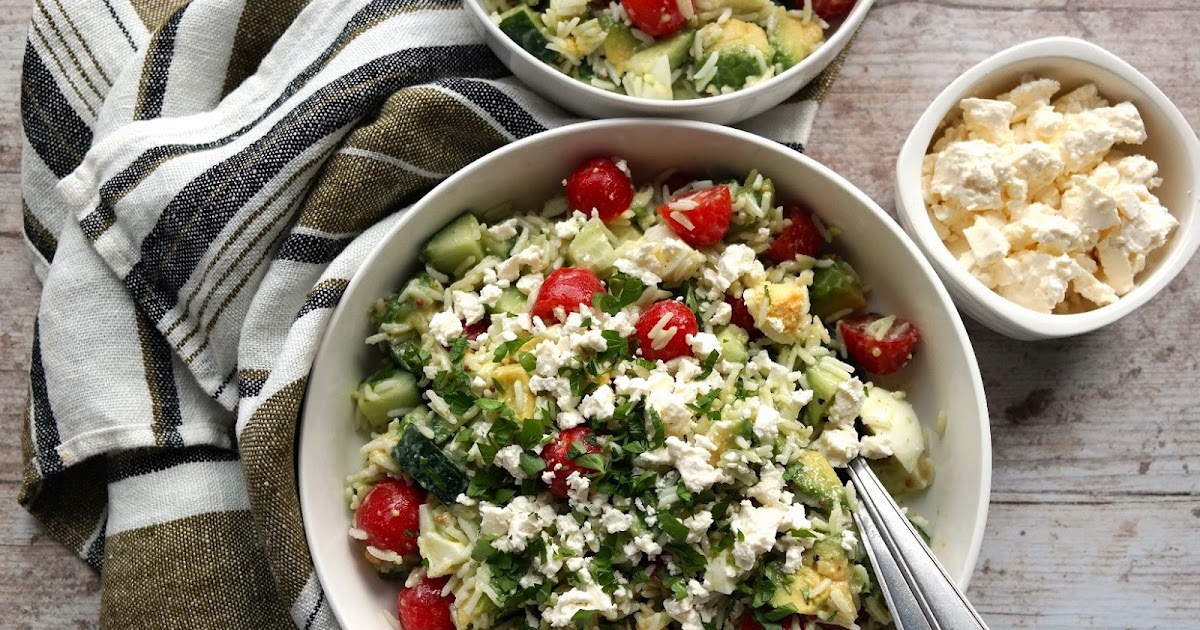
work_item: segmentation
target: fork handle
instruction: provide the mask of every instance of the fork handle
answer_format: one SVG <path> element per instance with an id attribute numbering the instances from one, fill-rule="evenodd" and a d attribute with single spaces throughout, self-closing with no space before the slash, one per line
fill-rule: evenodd
<path id="1" fill-rule="evenodd" d="M 858 492 L 858 507 L 854 515 L 883 593 L 893 613 L 895 624 L 899 630 L 987 630 L 986 624 L 957 587 L 863 458 L 856 458 L 849 463 L 848 470 L 852 482 Z"/>

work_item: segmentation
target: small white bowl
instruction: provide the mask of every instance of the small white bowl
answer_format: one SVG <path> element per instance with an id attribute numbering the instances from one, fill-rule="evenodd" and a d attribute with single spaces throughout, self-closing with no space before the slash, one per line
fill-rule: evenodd
<path id="1" fill-rule="evenodd" d="M 774 179 L 781 200 L 808 199 L 821 218 L 843 230 L 834 245 L 872 285 L 871 307 L 877 311 L 903 313 L 922 330 L 924 343 L 906 370 L 905 390 L 929 434 L 935 436 L 940 413 L 948 419 L 943 436 L 931 439 L 930 454 L 936 466 L 936 480 L 929 490 L 905 503 L 930 521 L 934 550 L 949 573 L 964 589 L 973 571 L 987 516 L 991 471 L 991 444 L 985 395 L 971 343 L 949 297 L 926 260 L 892 220 L 870 198 L 828 168 L 799 153 L 750 133 L 698 122 L 641 119 L 597 121 L 555 129 L 503 147 L 451 176 L 405 213 L 380 242 L 350 282 L 330 320 L 314 362 L 302 414 L 298 448 L 299 491 L 305 531 L 315 568 L 336 617 L 344 628 L 389 630 L 380 612 L 394 609 L 399 584 L 381 579 L 363 559 L 362 546 L 347 535 L 352 522 L 344 491 L 345 477 L 361 468 L 360 448 L 367 438 L 356 431 L 350 393 L 378 359 L 364 340 L 372 331 L 366 313 L 377 297 L 392 292 L 414 272 L 421 243 L 466 208 L 484 209 L 508 199 L 517 207 L 534 207 L 562 190 L 561 182 L 581 160 L 597 154 L 625 157 L 636 178 L 648 178 L 667 169 L 717 169 L 744 174 L 755 168 Z"/>
<path id="2" fill-rule="evenodd" d="M 536 58 L 500 30 L 480 0 L 464 0 L 477 28 L 484 36 L 488 46 L 514 75 L 537 93 L 570 111 L 591 118 L 608 118 L 628 116 L 648 116 L 696 120 L 725 125 L 736 123 L 764 112 L 783 102 L 820 74 L 837 56 L 850 40 L 875 0 L 858 0 L 854 8 L 843 21 L 826 32 L 826 40 L 808 57 L 792 68 L 759 84 L 728 94 L 689 100 L 667 101 L 636 97 L 606 91 L 568 76 Z"/>
<path id="3" fill-rule="evenodd" d="M 1200 196 L 1200 143 L 1186 119 L 1154 84 L 1129 64 L 1094 44 L 1070 37 L 1052 37 L 1023 43 L 994 55 L 965 72 L 941 91 L 918 121 L 900 151 L 897 163 L 896 199 L 899 221 L 932 263 L 960 309 L 993 330 L 1010 337 L 1027 341 L 1084 334 L 1112 323 L 1149 301 L 1180 272 L 1200 244 L 1200 223 L 1195 216 Z M 1170 234 L 1167 244 L 1150 255 L 1145 269 L 1136 277 L 1136 288 L 1109 305 L 1078 314 L 1043 314 L 1021 306 L 993 292 L 963 267 L 943 244 L 929 219 L 921 188 L 922 159 L 963 97 L 992 98 L 1015 87 L 1024 74 L 1060 81 L 1067 90 L 1092 82 L 1109 102 L 1130 101 L 1137 107 L 1145 123 L 1148 140 L 1133 149 L 1158 163 L 1163 185 L 1152 192 L 1180 223 Z"/>

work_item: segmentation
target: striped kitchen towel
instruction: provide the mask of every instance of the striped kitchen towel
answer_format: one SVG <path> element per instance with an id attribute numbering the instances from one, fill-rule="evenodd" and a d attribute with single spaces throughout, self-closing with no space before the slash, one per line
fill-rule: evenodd
<path id="1" fill-rule="evenodd" d="M 352 273 L 401 212 L 443 178 L 505 143 L 575 120 L 515 82 L 485 47 L 456 0 L 37 0 L 24 59 L 21 106 L 25 136 L 22 179 L 24 231 L 44 287 L 32 348 L 21 503 L 103 577 L 100 622 L 106 628 L 206 628 L 337 627 L 314 573 L 304 538 L 295 485 L 294 432 L 308 373 L 319 338 Z M 808 136 L 816 106 L 836 66 L 790 101 L 745 127 L 798 148 Z"/>

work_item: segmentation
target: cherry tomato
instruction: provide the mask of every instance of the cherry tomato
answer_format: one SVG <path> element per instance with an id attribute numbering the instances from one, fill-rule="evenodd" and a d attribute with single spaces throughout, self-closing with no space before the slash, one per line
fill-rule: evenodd
<path id="1" fill-rule="evenodd" d="M 676 171 L 664 179 L 661 185 L 666 186 L 669 196 L 673 195 L 688 185 L 700 178 L 699 175 L 685 171 Z"/>
<path id="2" fill-rule="evenodd" d="M 749 311 L 743 299 L 735 296 L 727 296 L 725 301 L 730 305 L 732 310 L 730 318 L 730 323 L 739 327 L 746 331 L 752 340 L 762 335 L 756 326 L 753 317 Z"/>
<path id="3" fill-rule="evenodd" d="M 548 488 L 552 494 L 564 498 L 568 496 L 569 487 L 567 479 L 572 473 L 577 472 L 583 476 L 592 475 L 595 471 L 578 464 L 571 456 L 571 444 L 579 444 L 587 454 L 602 452 L 602 447 L 594 441 L 592 429 L 584 426 L 561 430 L 543 449 L 540 455 L 546 463 L 547 469 L 553 471 L 554 477 Z"/>
<path id="4" fill-rule="evenodd" d="M 606 224 L 621 214 L 630 207 L 634 194 L 634 187 L 628 175 L 620 169 L 610 158 L 594 158 L 584 162 L 566 181 L 566 193 L 569 207 L 590 216 L 595 212 Z"/>
<path id="5" fill-rule="evenodd" d="M 823 239 L 808 211 L 799 207 L 790 207 L 785 212 L 785 217 L 791 221 L 776 237 L 765 253 L 766 257 L 777 264 L 793 259 L 798 255 L 816 257 L 819 253 L 823 244 Z"/>
<path id="6" fill-rule="evenodd" d="M 604 285 L 593 271 L 582 268 L 564 267 L 553 271 L 544 279 L 531 309 L 531 316 L 540 317 L 548 324 L 554 322 L 556 307 L 562 307 L 565 313 L 577 311 L 582 305 L 591 306 L 594 293 L 606 291 Z"/>
<path id="7" fill-rule="evenodd" d="M 382 550 L 390 550 L 403 556 L 417 551 L 417 536 L 419 532 L 419 507 L 426 501 L 426 493 L 420 487 L 398 479 L 386 478 L 373 487 L 362 500 L 355 514 L 355 527 L 367 533 L 366 544 Z"/>
<path id="8" fill-rule="evenodd" d="M 756 621 L 752 615 L 747 614 L 740 619 L 738 630 L 764 630 L 764 628 Z M 786 624 L 784 627 L 787 628 Z"/>
<path id="9" fill-rule="evenodd" d="M 814 12 L 822 18 L 828 20 L 842 18 L 849 14 L 855 4 L 855 0 L 812 0 L 812 7 Z M 804 4 L 803 0 L 797 0 L 797 5 L 799 9 L 803 9 Z"/>
<path id="10" fill-rule="evenodd" d="M 404 630 L 455 630 L 451 612 L 451 606 L 454 600 L 453 594 L 442 596 L 442 592 L 450 576 L 435 578 L 425 577 L 416 584 L 401 591 L 397 599 L 397 615 Z"/>
<path id="11" fill-rule="evenodd" d="M 732 215 L 732 198 L 728 187 L 723 184 L 695 191 L 668 201 L 659 207 L 658 212 L 667 224 L 681 239 L 694 247 L 702 247 L 712 245 L 720 241 L 728 230 Z M 694 202 L 695 206 L 688 209 L 673 209 L 672 205 L 682 201 Z"/>
<path id="12" fill-rule="evenodd" d="M 490 321 L 486 318 L 472 324 L 465 326 L 464 333 L 469 340 L 474 340 L 487 331 L 490 326 Z"/>
<path id="13" fill-rule="evenodd" d="M 868 372 L 876 374 L 889 374 L 898 370 L 906 364 L 920 338 L 917 328 L 909 322 L 897 317 L 891 327 L 878 340 L 868 326 L 884 316 L 874 313 L 868 313 L 849 317 L 839 320 L 838 328 L 846 347 L 849 357 Z"/>
<path id="14" fill-rule="evenodd" d="M 667 361 L 682 356 L 690 355 L 692 351 L 686 337 L 698 333 L 698 324 L 694 313 L 683 303 L 672 300 L 664 300 L 651 305 L 640 317 L 635 326 L 635 338 L 639 341 L 638 350 L 642 358 L 653 361 L 660 360 Z M 667 334 L 674 328 L 672 336 L 664 343 L 655 344 L 656 328 Z M 666 321 L 660 326 L 665 317 Z"/>
<path id="15" fill-rule="evenodd" d="M 681 29 L 687 23 L 687 19 L 680 11 L 676 0 L 621 0 L 621 3 L 633 24 L 647 34 L 657 38 L 673 34 Z"/>

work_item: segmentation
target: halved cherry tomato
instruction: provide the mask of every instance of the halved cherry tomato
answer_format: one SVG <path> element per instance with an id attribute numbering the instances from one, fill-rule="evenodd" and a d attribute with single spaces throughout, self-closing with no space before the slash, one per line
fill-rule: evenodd
<path id="1" fill-rule="evenodd" d="M 659 360 L 668 361 L 681 356 L 691 355 L 692 351 L 686 337 L 698 333 L 698 324 L 694 313 L 683 303 L 672 300 L 664 300 L 654 304 L 644 311 L 635 325 L 635 337 L 638 341 L 638 352 L 642 358 L 653 361 Z M 666 341 L 655 342 L 661 336 L 671 335 Z M 656 329 L 662 333 L 655 334 Z"/>
<path id="2" fill-rule="evenodd" d="M 785 218 L 790 220 L 789 225 L 782 230 L 765 252 L 766 257 L 777 264 L 793 259 L 798 255 L 816 257 L 819 253 L 823 244 L 823 239 L 808 211 L 799 207 L 790 207 L 785 212 Z"/>
<path id="3" fill-rule="evenodd" d="M 486 317 L 479 321 L 469 325 L 464 328 L 464 333 L 469 340 L 474 340 L 487 331 L 490 326 L 490 322 Z"/>
<path id="4" fill-rule="evenodd" d="M 823 19 L 830 20 L 844 17 L 850 13 L 856 3 L 855 0 L 812 0 L 812 10 Z M 798 3 L 798 8 L 803 9 L 804 0 L 800 0 Z"/>
<path id="5" fill-rule="evenodd" d="M 738 628 L 740 630 L 765 630 L 750 614 L 747 614 L 741 618 Z"/>
<path id="6" fill-rule="evenodd" d="M 739 327 L 746 331 L 751 339 L 755 339 L 761 335 L 761 331 L 757 329 L 752 315 L 749 311 L 743 299 L 735 296 L 727 296 L 725 301 L 730 305 L 732 310 L 730 318 L 730 323 Z"/>
<path id="7" fill-rule="evenodd" d="M 712 245 L 720 241 L 728 230 L 732 216 L 732 198 L 728 187 L 723 184 L 692 192 L 664 203 L 658 208 L 658 212 L 667 224 L 681 239 L 694 247 L 702 247 Z"/>
<path id="8" fill-rule="evenodd" d="M 699 175 L 685 171 L 676 171 L 663 180 L 662 185 L 667 187 L 668 195 L 673 195 L 701 177 Z"/>
<path id="9" fill-rule="evenodd" d="M 425 577 L 416 584 L 401 591 L 397 599 L 397 616 L 404 630 L 455 630 L 455 625 L 452 618 L 451 607 L 454 601 L 453 593 L 443 596 L 442 592 L 450 576 L 435 578 Z"/>
<path id="10" fill-rule="evenodd" d="M 585 268 L 564 267 L 551 272 L 542 283 L 530 312 L 532 317 L 540 317 L 548 324 L 554 322 L 555 308 L 562 307 L 565 313 L 578 311 L 581 305 L 591 306 L 594 293 L 605 291 L 605 287 L 596 274 Z"/>
<path id="11" fill-rule="evenodd" d="M 630 207 L 634 194 L 634 188 L 628 175 L 619 168 L 610 158 L 594 158 L 584 162 L 566 181 L 566 193 L 569 207 L 590 216 L 595 212 L 598 217 L 606 223 L 614 219 Z"/>
<path id="12" fill-rule="evenodd" d="M 890 328 L 879 338 L 867 327 L 884 316 L 876 313 L 868 313 L 849 317 L 839 320 L 838 327 L 850 358 L 868 372 L 881 375 L 895 372 L 906 364 L 920 338 L 919 332 L 915 326 L 906 320 L 897 317 Z"/>
<path id="13" fill-rule="evenodd" d="M 680 11 L 676 0 L 621 0 L 621 3 L 633 24 L 647 34 L 657 38 L 673 34 L 681 29 L 688 21 Z"/>
<path id="14" fill-rule="evenodd" d="M 569 487 L 567 479 L 572 473 L 577 472 L 584 477 L 596 472 L 578 464 L 571 456 L 571 444 L 579 444 L 586 454 L 601 453 L 603 448 L 594 440 L 592 430 L 584 426 L 561 430 L 543 449 L 539 456 L 546 462 L 546 469 L 553 472 L 554 477 L 548 488 L 552 494 L 564 498 L 568 496 Z"/>
<path id="15" fill-rule="evenodd" d="M 362 500 L 355 514 L 355 527 L 367 533 L 366 544 L 382 550 L 389 550 L 404 556 L 417 551 L 417 537 L 419 530 L 419 507 L 426 501 L 426 492 L 417 485 L 389 477 L 375 485 Z"/>

